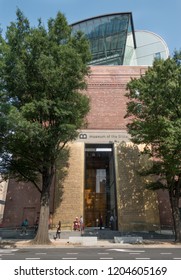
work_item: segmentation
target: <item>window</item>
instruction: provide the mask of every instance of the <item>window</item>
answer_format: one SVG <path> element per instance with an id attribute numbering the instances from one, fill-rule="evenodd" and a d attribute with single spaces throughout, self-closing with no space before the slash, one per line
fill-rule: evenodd
<path id="1" fill-rule="evenodd" d="M 162 53 L 159 52 L 155 53 L 155 57 L 154 55 L 155 59 L 161 59 L 161 54 Z"/>

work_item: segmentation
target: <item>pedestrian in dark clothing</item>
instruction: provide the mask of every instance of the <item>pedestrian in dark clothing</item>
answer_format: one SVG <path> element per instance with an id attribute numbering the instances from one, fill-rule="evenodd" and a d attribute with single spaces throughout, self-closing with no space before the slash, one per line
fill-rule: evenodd
<path id="1" fill-rule="evenodd" d="M 100 220 L 100 230 L 102 230 L 103 224 L 103 217 L 101 215 Z"/>
<path id="2" fill-rule="evenodd" d="M 54 238 L 56 240 L 58 237 L 60 240 L 61 228 L 61 223 L 60 220 L 57 226 L 56 234 Z"/>
<path id="3" fill-rule="evenodd" d="M 28 221 L 26 217 L 25 221 L 24 219 L 21 225 L 22 229 L 21 227 L 21 235 L 26 234 L 27 235 Z"/>
<path id="4" fill-rule="evenodd" d="M 37 218 L 34 225 L 34 232 L 36 233 L 38 229 L 39 219 Z"/>
<path id="5" fill-rule="evenodd" d="M 114 219 L 113 215 L 111 215 L 110 220 L 110 227 L 112 231 L 114 228 Z"/>

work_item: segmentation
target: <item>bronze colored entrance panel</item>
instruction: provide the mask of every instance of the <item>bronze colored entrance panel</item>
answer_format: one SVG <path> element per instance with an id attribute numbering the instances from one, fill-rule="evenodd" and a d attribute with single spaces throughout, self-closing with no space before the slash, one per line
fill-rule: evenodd
<path id="1" fill-rule="evenodd" d="M 98 145 L 90 144 L 86 144 L 85 151 L 85 179 L 84 200 L 85 227 L 95 227 L 100 226 L 100 221 L 102 216 L 103 223 L 103 227 L 109 227 L 109 219 L 112 213 L 116 217 L 116 210 L 115 187 L 114 164 L 113 148 L 112 144 L 96 144 Z"/>

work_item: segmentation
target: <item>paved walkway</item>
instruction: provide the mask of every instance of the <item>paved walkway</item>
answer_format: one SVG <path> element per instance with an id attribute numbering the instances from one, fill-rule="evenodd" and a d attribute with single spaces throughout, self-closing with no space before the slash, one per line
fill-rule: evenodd
<path id="1" fill-rule="evenodd" d="M 70 242 L 69 237 L 80 237 L 81 233 L 78 231 L 62 231 L 60 239 L 54 240 L 55 230 L 50 230 L 49 233 L 51 244 L 47 247 L 76 247 L 81 246 L 104 247 L 141 247 L 174 247 L 180 247 L 181 249 L 181 244 L 174 244 L 174 236 L 172 231 L 165 231 L 167 230 L 156 232 L 132 232 L 122 233 L 117 231 L 113 231 L 106 229 L 101 230 L 97 228 L 86 228 L 84 233 L 82 236 L 87 238 L 91 240 L 92 239 L 88 237 L 96 237 L 96 244 L 92 244 L 91 242 L 87 242 L 86 245 L 80 244 L 79 243 L 75 244 Z M 28 230 L 28 234 L 24 236 L 20 235 L 20 231 L 4 229 L 0 229 L 0 239 L 1 237 L 0 246 L 3 247 L 19 247 L 17 248 L 26 247 L 30 247 L 29 241 L 34 238 L 35 234 L 32 230 Z M 143 242 L 139 244 L 123 243 L 125 244 L 119 243 L 114 243 L 114 237 L 142 237 Z M 38 245 L 34 245 L 34 247 L 45 247 Z"/>

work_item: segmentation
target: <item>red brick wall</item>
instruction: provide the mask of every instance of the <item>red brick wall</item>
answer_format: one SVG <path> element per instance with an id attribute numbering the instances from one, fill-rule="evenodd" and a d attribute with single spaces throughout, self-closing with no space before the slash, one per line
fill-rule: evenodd
<path id="1" fill-rule="evenodd" d="M 11 226 L 16 227 L 20 226 L 23 220 L 23 219 L 27 218 L 30 226 L 33 226 L 37 217 L 39 216 L 40 206 L 40 195 L 39 191 L 35 188 L 35 186 L 30 183 L 20 182 L 15 182 L 17 181 L 11 179 L 9 182 L 7 193 L 4 214 L 2 227 L 7 227 Z M 51 190 L 50 211 L 51 213 L 53 210 L 53 202 L 54 186 L 54 182 L 53 182 Z"/>
<path id="2" fill-rule="evenodd" d="M 126 89 L 126 85 L 132 76 L 136 78 L 140 77 L 140 74 L 144 73 L 146 68 L 142 67 L 116 66 L 91 66 L 91 74 L 88 80 L 88 88 L 86 94 L 90 97 L 91 105 L 91 109 L 87 117 L 88 129 L 125 129 L 127 124 L 128 120 L 124 118 L 126 111 L 126 105 L 127 99 L 125 96 Z"/>
<path id="3" fill-rule="evenodd" d="M 7 195 L 6 200 L 4 215 L 3 222 L 3 226 L 20 226 L 22 221 L 24 218 L 28 218 L 30 224 L 33 224 L 36 218 L 37 212 L 39 212 L 39 207 L 38 207 L 40 199 L 40 196 L 38 192 L 35 188 L 35 187 L 30 184 L 25 183 L 23 182 L 19 182 L 19 183 L 14 180 L 10 180 L 9 183 Z"/>

